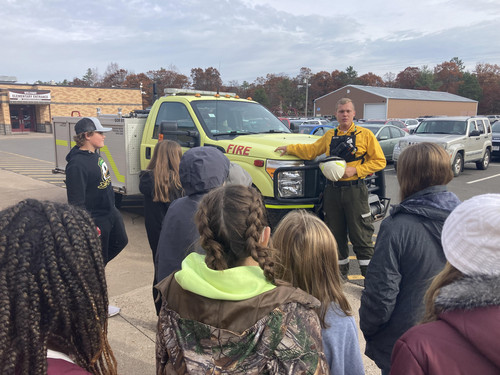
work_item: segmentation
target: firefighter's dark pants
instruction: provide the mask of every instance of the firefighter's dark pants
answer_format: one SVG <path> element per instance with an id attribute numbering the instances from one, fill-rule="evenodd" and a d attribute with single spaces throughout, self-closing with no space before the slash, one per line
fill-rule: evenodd
<path id="1" fill-rule="evenodd" d="M 361 274 L 364 276 L 370 260 L 374 252 L 372 237 L 374 230 L 373 223 L 368 202 L 368 189 L 363 179 L 351 181 L 340 181 L 328 184 L 325 190 L 324 201 L 325 222 L 333 234 L 338 244 L 339 260 L 340 269 L 343 276 L 346 278 L 349 270 L 349 263 L 348 234 L 360 266 Z"/>

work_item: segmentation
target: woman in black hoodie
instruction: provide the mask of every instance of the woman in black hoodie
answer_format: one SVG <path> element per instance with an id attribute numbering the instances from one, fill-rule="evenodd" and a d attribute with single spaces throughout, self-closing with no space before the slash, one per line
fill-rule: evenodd
<path id="1" fill-rule="evenodd" d="M 182 150 L 179 144 L 173 141 L 167 140 L 159 141 L 154 150 L 153 156 L 146 170 L 141 172 L 140 177 L 139 189 L 144 196 L 144 211 L 145 225 L 150 246 L 154 262 L 157 248 L 163 220 L 172 201 L 183 196 L 183 191 L 179 175 L 179 165 L 182 154 Z M 157 292 L 153 286 L 153 298 L 156 300 Z M 155 272 L 153 285 L 157 282 Z"/>

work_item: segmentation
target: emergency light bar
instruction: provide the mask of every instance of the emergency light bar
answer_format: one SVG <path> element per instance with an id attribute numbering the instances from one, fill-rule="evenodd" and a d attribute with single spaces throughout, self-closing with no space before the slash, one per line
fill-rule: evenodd
<path id="1" fill-rule="evenodd" d="M 223 92 L 207 91 L 190 89 L 168 88 L 164 88 L 164 93 L 166 96 L 171 95 L 196 95 L 196 94 L 208 96 L 216 96 L 217 94 L 221 96 L 230 96 L 235 97 L 237 93 Z"/>

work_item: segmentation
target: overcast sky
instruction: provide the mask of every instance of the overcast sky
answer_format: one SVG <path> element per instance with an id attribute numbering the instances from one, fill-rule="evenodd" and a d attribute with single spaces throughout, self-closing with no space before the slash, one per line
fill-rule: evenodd
<path id="1" fill-rule="evenodd" d="M 478 62 L 500 64 L 500 0 L 353 0 L 349 1 L 327 0 L 106 0 L 0 0 L 0 76 L 16 76 L 19 83 L 81 78 L 89 68 L 96 68 L 102 75 L 109 63 L 114 62 L 130 72 L 139 73 L 175 66 L 178 72 L 189 77 L 192 68 L 217 67 L 224 83 L 234 81 L 251 83 L 269 73 L 297 76 L 301 67 L 309 67 L 312 72 L 342 70 L 351 65 L 361 75 L 370 72 L 383 76 L 389 72 L 396 74 L 409 66 L 434 66 L 457 56 L 465 63 L 467 70 L 472 71 Z"/>

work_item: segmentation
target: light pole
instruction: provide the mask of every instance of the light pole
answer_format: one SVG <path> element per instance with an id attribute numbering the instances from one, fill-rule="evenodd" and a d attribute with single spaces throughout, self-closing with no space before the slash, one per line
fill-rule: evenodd
<path id="1" fill-rule="evenodd" d="M 298 88 L 305 87 L 306 89 L 305 109 L 305 117 L 308 118 L 308 89 L 310 85 L 308 82 L 309 76 L 305 76 L 304 81 L 304 85 L 299 85 L 297 86 Z"/>

